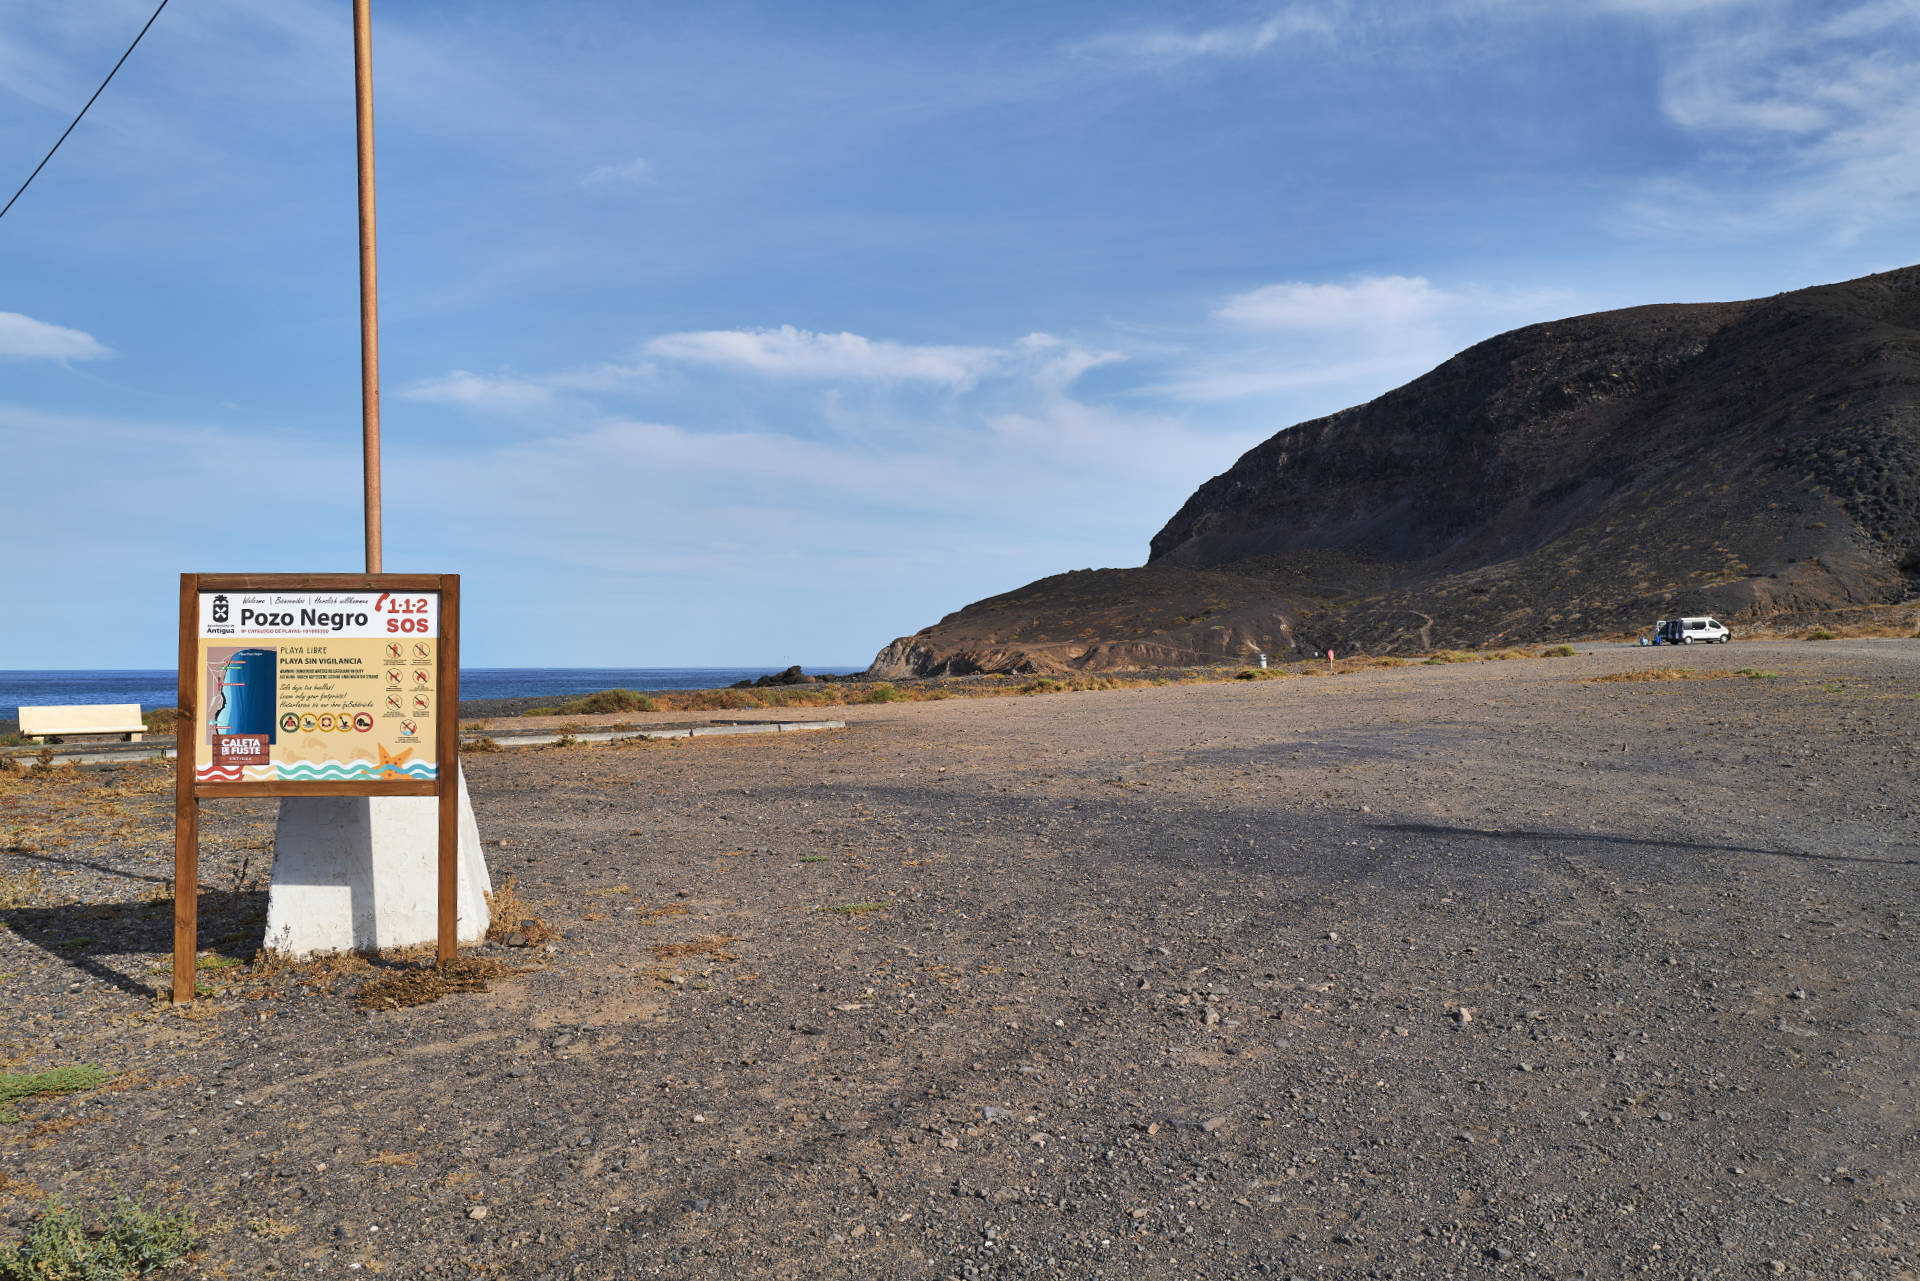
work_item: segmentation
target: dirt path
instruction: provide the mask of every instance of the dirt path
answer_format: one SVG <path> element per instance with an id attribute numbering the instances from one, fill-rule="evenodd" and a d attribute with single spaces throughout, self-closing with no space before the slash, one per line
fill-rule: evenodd
<path id="1" fill-rule="evenodd" d="M 535 972 L 429 1006 L 366 1015 L 349 998 L 367 969 L 209 970 L 219 994 L 196 1020 L 148 1008 L 165 954 L 166 780 L 141 771 L 0 790 L 0 886 L 29 887 L 0 907 L 0 1051 L 24 1071 L 89 1059 L 126 1074 L 123 1089 L 34 1104 L 0 1134 L 0 1189 L 17 1230 L 40 1191 L 96 1203 L 110 1183 L 175 1195 L 216 1229 L 190 1274 L 530 1278 L 1723 1276 L 1920 1277 L 1920 1155 L 1912 1109 L 1920 1009 L 1912 959 L 1920 924 L 1920 642 L 1845 642 L 1637 651 L 1264 682 L 845 708 L 846 732 L 501 753 L 468 762 L 490 860 L 565 934 Z M 210 940 L 239 955 L 257 942 L 258 861 L 271 810 L 226 804 L 210 810 Z M 1592 677 L 1652 667 L 1778 675 L 1593 683 Z"/>

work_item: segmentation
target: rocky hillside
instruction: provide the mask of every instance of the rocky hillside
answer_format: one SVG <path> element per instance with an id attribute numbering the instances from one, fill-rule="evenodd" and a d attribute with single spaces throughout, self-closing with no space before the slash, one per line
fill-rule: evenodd
<path id="1" fill-rule="evenodd" d="M 1531 326 L 1480 343 L 1418 379 L 1367 404 L 1282 430 L 1200 488 L 1152 540 L 1146 567 L 1063 573 L 972 605 L 882 650 L 871 671 L 885 676 L 1157 666 L 1334 649 L 1383 652 L 1526 642 L 1641 630 L 1668 613 L 1711 612 L 1739 624 L 1892 603 L 1920 594 L 1920 266 L 1747 302 L 1640 307 Z"/>

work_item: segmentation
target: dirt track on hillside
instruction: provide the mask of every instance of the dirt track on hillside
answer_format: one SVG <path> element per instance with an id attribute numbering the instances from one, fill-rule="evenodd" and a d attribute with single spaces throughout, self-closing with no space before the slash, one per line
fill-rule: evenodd
<path id="1" fill-rule="evenodd" d="M 1272 681 L 846 708 L 847 731 L 477 755 L 467 769 L 496 880 L 508 874 L 564 936 L 533 972 L 431 1006 L 365 1014 L 350 999 L 368 968 L 213 969 L 201 1019 L 149 1007 L 166 955 L 167 776 L 152 767 L 0 787 L 0 877 L 27 899 L 0 908 L 0 1052 L 20 1071 L 90 1060 L 126 1074 L 119 1090 L 35 1103 L 0 1133 L 0 1210 L 20 1230 L 42 1192 L 98 1205 L 112 1182 L 193 1208 L 212 1233 L 187 1276 L 383 1275 L 456 1278 L 1749 1276 L 1920 1277 L 1920 1148 L 1914 1129 L 1920 916 L 1920 642 L 1833 642 L 1655 650 Z M 253 882 L 272 810 L 259 803 L 208 806 L 208 943 L 250 955 L 263 899 Z M 1771 676 L 1590 684 L 1593 676 L 1646 667 L 1777 672 Z"/>

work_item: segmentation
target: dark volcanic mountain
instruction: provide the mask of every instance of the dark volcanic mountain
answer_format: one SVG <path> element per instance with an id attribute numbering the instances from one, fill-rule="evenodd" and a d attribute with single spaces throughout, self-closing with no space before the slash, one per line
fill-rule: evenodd
<path id="1" fill-rule="evenodd" d="M 1090 669 L 1242 660 L 1258 649 L 1279 656 L 1328 648 L 1382 652 L 1526 642 L 1641 630 L 1665 614 L 1713 613 L 1735 625 L 1901 601 L 1920 594 L 1920 266 L 1747 302 L 1640 307 L 1531 326 L 1480 343 L 1418 379 L 1367 404 L 1282 430 L 1200 488 L 1153 539 L 1146 567 L 1063 573 L 972 605 L 886 648 L 874 662 L 875 675 Z"/>

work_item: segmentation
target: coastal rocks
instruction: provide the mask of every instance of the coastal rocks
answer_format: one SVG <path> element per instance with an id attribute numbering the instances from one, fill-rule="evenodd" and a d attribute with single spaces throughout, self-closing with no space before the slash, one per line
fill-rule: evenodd
<path id="1" fill-rule="evenodd" d="M 1252 660 L 1260 652 L 1284 659 L 1302 648 L 1295 621 L 1308 605 L 1298 594 L 1273 584 L 1252 583 L 1240 575 L 1150 565 L 1141 569 L 1078 570 L 1044 579 L 1013 592 L 977 602 L 914 635 L 895 640 L 879 653 L 865 675 L 870 679 L 971 675 L 983 673 L 1048 676 L 1118 669 L 1147 669 Z"/>
<path id="2" fill-rule="evenodd" d="M 815 683 L 822 678 L 804 673 L 800 665 L 794 665 L 778 673 L 765 675 L 753 680 L 742 680 L 733 683 L 729 688 L 739 689 L 797 685 Z"/>

